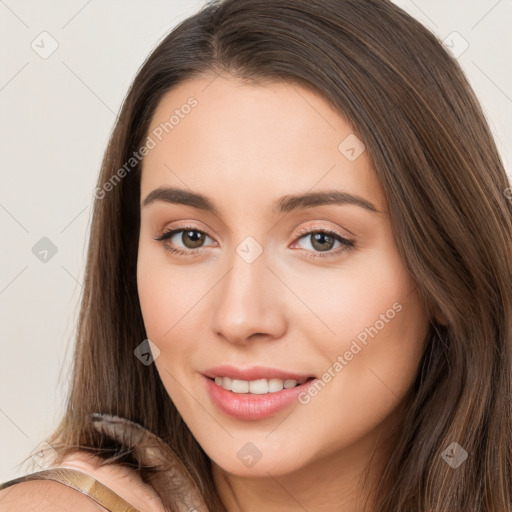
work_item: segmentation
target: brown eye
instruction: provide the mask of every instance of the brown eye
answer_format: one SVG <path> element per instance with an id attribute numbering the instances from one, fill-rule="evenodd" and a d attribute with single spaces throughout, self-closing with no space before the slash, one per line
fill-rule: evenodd
<path id="1" fill-rule="evenodd" d="M 205 239 L 210 237 L 205 233 L 192 227 L 185 227 L 169 230 L 154 240 L 161 242 L 165 249 L 172 253 L 176 253 L 184 255 L 188 253 L 192 253 L 196 250 L 200 250 L 204 244 Z"/>
<path id="2" fill-rule="evenodd" d="M 204 238 L 203 234 L 199 231 L 195 230 L 181 230 L 183 233 L 181 238 L 182 243 L 188 248 L 193 249 L 201 247 L 202 243 L 204 242 Z"/>
<path id="3" fill-rule="evenodd" d="M 335 238 L 329 234 L 321 233 L 315 233 L 308 235 L 311 236 L 312 246 L 320 251 L 327 251 L 333 248 L 335 242 Z"/>
<path id="4" fill-rule="evenodd" d="M 323 229 L 306 229 L 299 232 L 298 240 L 309 240 L 309 244 L 311 248 L 305 247 L 307 256 L 313 258 L 323 258 L 333 256 L 333 257 L 338 256 L 342 253 L 350 250 L 355 247 L 354 241 L 346 238 L 334 231 Z M 339 244 L 337 250 L 332 250 L 337 242 Z"/>

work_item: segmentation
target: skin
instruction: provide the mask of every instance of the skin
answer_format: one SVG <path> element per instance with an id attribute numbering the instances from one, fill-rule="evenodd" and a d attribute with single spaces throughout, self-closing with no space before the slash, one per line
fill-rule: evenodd
<path id="1" fill-rule="evenodd" d="M 430 321 L 412 280 L 399 256 L 389 218 L 386 199 L 366 150 L 352 162 L 337 147 L 353 130 L 344 118 L 317 94 L 302 87 L 279 82 L 265 87 L 244 84 L 229 75 L 199 77 L 182 83 L 163 97 L 153 117 L 150 131 L 165 121 L 192 96 L 199 102 L 144 158 L 141 180 L 141 201 L 159 186 L 173 186 L 207 195 L 219 208 L 219 216 L 190 206 L 161 202 L 142 206 L 137 278 L 140 302 L 147 334 L 160 351 L 155 363 L 164 385 L 188 427 L 213 462 L 213 477 L 228 511 L 362 511 L 366 498 L 370 510 L 373 497 L 369 489 L 393 446 L 387 435 L 399 419 L 400 404 L 416 375 Z M 212 403 L 203 385 L 201 372 L 214 365 L 228 363 L 242 367 L 262 365 L 321 377 L 366 327 L 373 326 L 396 302 L 403 307 L 362 349 L 308 404 L 296 403 L 272 417 L 256 421 L 237 420 L 223 413 Z M 375 213 L 353 204 L 317 206 L 274 216 L 270 207 L 280 196 L 328 189 L 342 190 L 369 200 L 382 213 Z M 163 244 L 190 251 L 202 246 L 187 236 L 189 228 L 163 243 L 154 240 L 165 231 L 186 224 L 204 233 L 202 247 L 196 256 L 170 254 Z M 348 252 L 335 240 L 323 251 L 310 235 L 296 235 L 302 227 L 315 233 L 320 229 L 333 229 L 356 244 Z M 235 250 L 248 235 L 255 239 L 264 252 L 249 264 Z M 261 452 L 261 459 L 250 468 L 242 464 L 236 453 L 249 441 Z M 373 453 L 373 465 L 367 468 Z"/>

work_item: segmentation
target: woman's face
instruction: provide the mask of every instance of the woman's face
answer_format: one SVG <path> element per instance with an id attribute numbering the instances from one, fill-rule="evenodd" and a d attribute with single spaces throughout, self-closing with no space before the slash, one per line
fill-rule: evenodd
<path id="1" fill-rule="evenodd" d="M 222 74 L 185 81 L 164 96 L 152 120 L 141 180 L 141 222 L 137 278 L 141 306 L 148 339 L 157 347 L 155 363 L 166 390 L 198 442 L 213 461 L 224 470 L 240 476 L 283 475 L 317 463 L 348 461 L 355 467 L 366 463 L 377 439 L 396 417 L 395 410 L 415 377 L 430 322 L 395 246 L 386 200 L 367 152 L 345 119 L 316 94 L 297 85 L 248 86 Z M 218 380 L 227 390 L 204 375 L 232 378 Z M 161 242 L 155 239 L 175 229 L 176 233 Z M 293 375 L 299 381 L 314 378 L 294 389 Z"/>

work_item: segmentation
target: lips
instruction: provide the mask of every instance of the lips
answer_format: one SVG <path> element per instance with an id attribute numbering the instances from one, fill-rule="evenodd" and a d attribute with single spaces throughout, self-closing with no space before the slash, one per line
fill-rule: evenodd
<path id="1" fill-rule="evenodd" d="M 308 388 L 318 381 L 313 377 L 302 384 L 295 387 L 279 391 L 262 394 L 239 394 L 225 389 L 214 382 L 213 379 L 202 375 L 206 392 L 214 406 L 223 413 L 235 419 L 249 421 L 256 421 L 271 417 L 277 414 L 287 408 L 299 404 L 299 396 L 308 392 Z"/>
<path id="2" fill-rule="evenodd" d="M 259 366 L 255 366 L 248 368 L 239 368 L 229 365 L 221 365 L 209 368 L 203 372 L 203 375 L 211 379 L 218 377 L 227 377 L 234 379 L 250 381 L 262 379 L 279 379 L 284 380 L 293 379 L 299 381 L 315 377 L 315 375 L 303 373 L 295 373 L 273 368 Z"/>

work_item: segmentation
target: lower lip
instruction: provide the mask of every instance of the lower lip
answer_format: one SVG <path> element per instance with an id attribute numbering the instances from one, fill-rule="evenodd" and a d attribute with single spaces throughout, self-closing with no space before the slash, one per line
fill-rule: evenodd
<path id="1" fill-rule="evenodd" d="M 262 394 L 236 393 L 226 390 L 217 384 L 211 379 L 203 375 L 206 387 L 211 399 L 221 411 L 228 415 L 238 419 L 252 421 L 267 418 L 281 411 L 289 406 L 293 403 L 298 401 L 299 394 L 306 391 L 309 386 L 318 379 L 311 379 L 298 386 L 277 392 Z"/>

